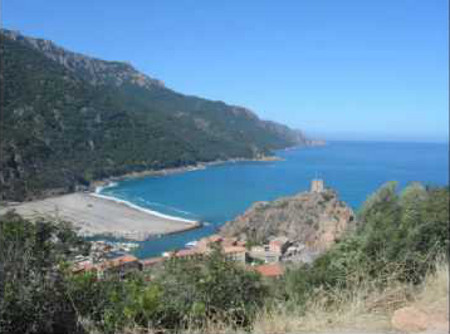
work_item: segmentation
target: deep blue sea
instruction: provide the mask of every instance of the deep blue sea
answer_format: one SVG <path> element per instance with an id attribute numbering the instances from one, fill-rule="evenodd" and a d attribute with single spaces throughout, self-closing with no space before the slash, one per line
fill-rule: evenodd
<path id="1" fill-rule="evenodd" d="M 141 258 L 161 255 L 165 251 L 183 247 L 188 242 L 213 233 L 225 222 L 244 212 L 253 202 L 272 200 L 282 196 L 288 196 L 308 189 L 310 181 L 317 176 L 324 179 L 326 185 L 337 190 L 341 198 L 357 210 L 369 195 L 386 181 L 397 180 L 400 188 L 413 181 L 419 181 L 431 185 L 448 185 L 449 179 L 448 144 L 426 143 L 346 142 L 329 142 L 326 146 L 296 149 L 276 152 L 285 161 L 265 162 L 248 162 L 228 163 L 212 166 L 205 169 L 172 175 L 124 180 L 114 187 L 103 189 L 102 194 L 116 197 L 155 211 L 174 216 L 204 221 L 208 223 L 203 227 L 198 229 L 153 239 L 141 243 L 135 254 Z"/>

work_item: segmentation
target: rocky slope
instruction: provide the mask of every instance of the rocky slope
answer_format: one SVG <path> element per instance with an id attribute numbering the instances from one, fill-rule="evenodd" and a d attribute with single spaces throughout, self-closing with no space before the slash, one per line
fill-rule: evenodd
<path id="1" fill-rule="evenodd" d="M 32 38 L 7 30 L 0 30 L 0 53 L 2 64 L 0 79 L 2 90 L 2 119 L 0 133 L 0 199 L 21 200 L 38 197 L 55 192 L 67 192 L 96 179 L 146 170 L 193 165 L 197 163 L 235 158 L 253 158 L 269 154 L 271 150 L 310 143 L 301 132 L 277 123 L 261 120 L 252 112 L 245 108 L 178 93 L 165 87 L 162 82 L 139 72 L 128 63 L 105 61 L 66 50 L 47 40 Z"/>
<path id="2" fill-rule="evenodd" d="M 99 85 L 110 84 L 119 87 L 129 83 L 149 89 L 156 87 L 165 87 L 163 82 L 149 77 L 139 72 L 128 63 L 105 61 L 67 50 L 48 40 L 28 37 L 23 35 L 16 31 L 4 30 L 2 32 L 5 38 L 17 42 L 34 49 L 53 61 L 65 67 L 66 69 L 89 82 L 90 84 L 98 86 Z"/>
<path id="3" fill-rule="evenodd" d="M 327 189 L 321 192 L 304 192 L 291 197 L 281 198 L 271 202 L 258 202 L 251 206 L 245 213 L 234 220 L 225 224 L 221 230 L 221 234 L 255 242 L 260 244 L 265 243 L 273 237 L 285 236 L 295 244 L 303 244 L 312 249 L 320 251 L 326 249 L 342 236 L 343 232 L 352 226 L 354 221 L 354 213 L 345 203 L 339 200 L 337 194 L 333 190 Z"/>

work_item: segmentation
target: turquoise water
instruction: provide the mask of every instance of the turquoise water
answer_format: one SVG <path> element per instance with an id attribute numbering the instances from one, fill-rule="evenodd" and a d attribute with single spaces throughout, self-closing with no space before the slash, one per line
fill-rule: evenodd
<path id="1" fill-rule="evenodd" d="M 112 196 L 129 201 L 140 206 L 169 215 L 208 222 L 205 226 L 199 229 L 145 241 L 135 253 L 139 257 L 159 256 L 164 251 L 183 247 L 188 242 L 213 233 L 225 222 L 242 213 L 255 201 L 270 200 L 307 190 L 311 179 L 317 175 L 325 180 L 326 185 L 337 190 L 341 198 L 356 209 L 363 203 L 367 196 L 387 181 L 397 180 L 401 188 L 412 181 L 419 181 L 431 185 L 448 185 L 448 155 L 449 149 L 448 144 L 423 143 L 332 142 L 323 147 L 307 148 L 276 152 L 285 161 L 227 163 L 200 170 L 166 176 L 124 180 L 114 187 L 103 189 L 102 194 Z"/>

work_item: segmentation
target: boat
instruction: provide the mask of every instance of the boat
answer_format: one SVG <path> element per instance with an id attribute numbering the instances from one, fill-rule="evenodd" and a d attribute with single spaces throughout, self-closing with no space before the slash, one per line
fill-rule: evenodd
<path id="1" fill-rule="evenodd" d="M 196 246 L 198 242 L 199 241 L 191 241 L 185 244 L 186 249 L 187 248 L 192 248 Z"/>

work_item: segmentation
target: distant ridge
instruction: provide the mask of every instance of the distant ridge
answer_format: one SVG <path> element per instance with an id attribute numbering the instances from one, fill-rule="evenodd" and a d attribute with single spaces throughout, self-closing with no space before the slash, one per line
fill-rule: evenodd
<path id="1" fill-rule="evenodd" d="M 1 136 L 0 154 L 0 200 L 21 200 L 71 191 L 82 185 L 86 186 L 93 180 L 147 170 L 193 165 L 197 163 L 236 158 L 259 158 L 276 149 L 313 144 L 301 132 L 275 122 L 260 120 L 251 110 L 241 107 L 181 94 L 165 87 L 164 83 L 139 72 L 128 63 L 101 60 L 64 49 L 47 40 L 28 37 L 10 30 L 1 30 L 1 55 L 4 68 L 0 74 L 4 95 L 1 107 L 4 119 Z"/>
<path id="2" fill-rule="evenodd" d="M 126 62 L 110 61 L 106 61 L 67 50 L 48 40 L 28 37 L 23 35 L 19 31 L 5 30 L 2 31 L 6 38 L 22 43 L 27 46 L 31 47 L 44 55 L 48 58 L 64 66 L 65 68 L 94 85 L 99 85 L 110 84 L 119 87 L 126 83 L 132 83 L 138 86 L 150 89 L 154 86 L 164 87 L 164 83 L 159 80 L 153 79 L 139 72 Z"/>

